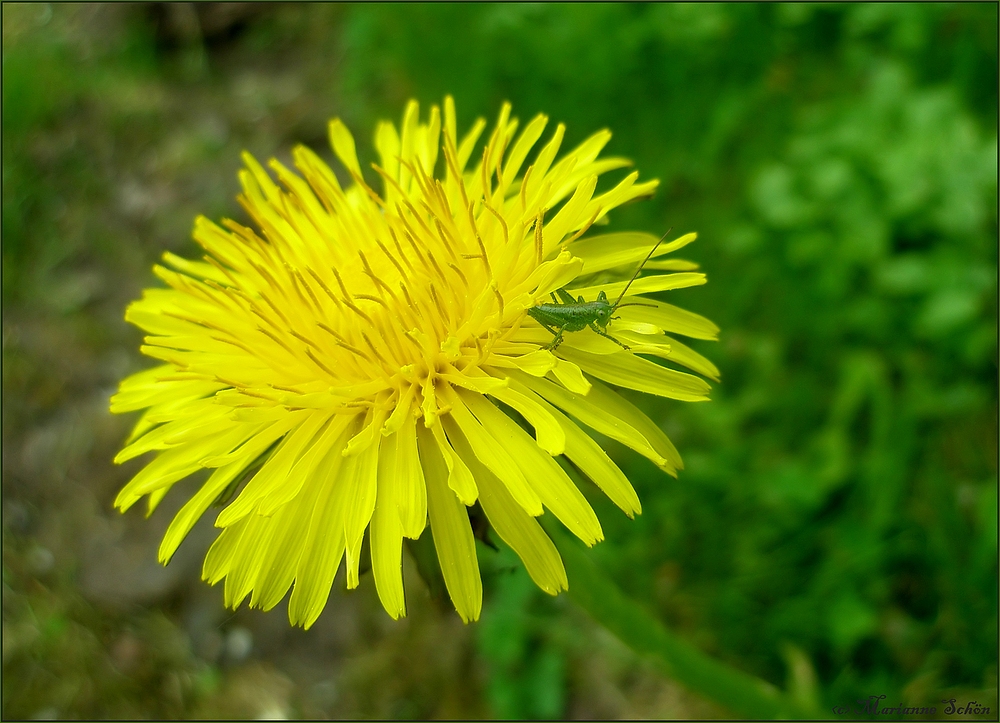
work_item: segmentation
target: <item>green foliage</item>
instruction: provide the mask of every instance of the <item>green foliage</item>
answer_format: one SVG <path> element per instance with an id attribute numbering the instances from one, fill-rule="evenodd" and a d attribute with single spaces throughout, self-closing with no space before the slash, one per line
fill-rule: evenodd
<path id="1" fill-rule="evenodd" d="M 67 200 L 87 196 L 91 207 L 106 201 L 107 189 L 95 188 L 94 159 L 84 152 L 78 135 L 81 117 L 86 118 L 91 107 L 113 95 L 112 107 L 119 111 L 110 118 L 135 132 L 136 116 L 123 106 L 138 78 L 148 77 L 156 65 L 149 31 L 140 23 L 131 23 L 123 34 L 88 50 L 87 63 L 81 63 L 79 48 L 73 48 L 64 33 L 50 27 L 54 10 L 46 3 L 31 7 L 21 4 L 4 8 L 5 27 L 14 26 L 12 33 L 31 33 L 30 41 L 5 43 L 3 54 L 3 192 L 2 245 L 4 302 L 47 302 L 64 312 L 75 310 L 86 290 L 70 288 L 53 289 L 58 268 L 74 256 L 89 255 L 91 247 L 108 254 L 120 253 L 119 249 L 101 248 L 100 239 L 79 238 L 78 218 L 73 218 Z M 28 30 L 20 25 L 37 26 Z"/>
<path id="2" fill-rule="evenodd" d="M 451 92 L 465 121 L 509 99 L 523 119 L 540 110 L 568 124 L 568 143 L 605 124 L 617 134 L 610 150 L 634 158 L 643 175 L 663 181 L 656 201 L 631 207 L 612 221 L 618 227 L 698 229 L 702 239 L 690 251 L 710 275 L 710 284 L 675 301 L 721 323 L 723 344 L 698 348 L 718 362 L 724 376 L 711 404 L 685 407 L 635 399 L 674 436 L 688 464 L 677 483 L 622 450 L 617 455 L 640 491 L 645 513 L 633 524 L 602 505 L 607 540 L 592 553 L 637 598 L 650 601 L 668 623 L 714 654 L 782 685 L 793 648 L 819 680 L 823 702 L 834 705 L 881 692 L 925 703 L 943 689 L 979 689 L 996 670 L 996 135 L 996 7 L 987 5 L 454 5 L 353 7 L 345 20 L 346 61 L 341 89 L 357 119 L 392 116 L 411 93 L 428 104 Z M 508 647 L 527 644 L 529 623 L 509 621 L 509 636 L 480 636 L 484 657 L 505 661 Z M 510 577 L 497 595 L 516 596 L 518 580 Z"/>
<path id="3" fill-rule="evenodd" d="M 640 604 L 628 597 L 605 576 L 587 556 L 580 545 L 550 520 L 546 520 L 548 529 L 557 545 L 574 582 L 568 595 L 597 620 L 637 652 L 651 657 L 660 668 L 675 680 L 727 707 L 735 716 L 749 719 L 818 718 L 814 691 L 807 685 L 790 685 L 791 695 L 785 696 L 775 687 L 710 657 L 669 631 Z"/>
<path id="4" fill-rule="evenodd" d="M 3 230 L 4 300 L 9 299 L 19 280 L 13 273 L 22 266 L 29 251 L 29 225 L 34 218 L 49 216 L 51 196 L 45 193 L 43 176 L 32 164 L 24 146 L 28 132 L 33 127 L 47 123 L 69 103 L 74 82 L 72 69 L 57 44 L 47 43 L 20 47 L 16 52 L 3 54 L 3 149 L 4 153 L 3 184 L 4 205 Z M 51 229 L 46 229 L 39 235 L 52 233 Z"/>
<path id="5" fill-rule="evenodd" d="M 559 719 L 565 716 L 566 657 L 565 624 L 558 617 L 560 605 L 539 591 L 514 553 L 504 545 L 499 554 L 485 548 L 480 549 L 489 594 L 477 632 L 479 647 L 489 671 L 486 694 L 494 717 L 500 719 L 528 720 Z"/>

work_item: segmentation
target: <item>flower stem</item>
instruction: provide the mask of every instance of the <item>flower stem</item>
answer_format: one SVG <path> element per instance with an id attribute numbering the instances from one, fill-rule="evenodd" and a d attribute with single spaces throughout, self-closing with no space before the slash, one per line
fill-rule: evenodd
<path id="1" fill-rule="evenodd" d="M 637 602 L 631 599 L 591 560 L 582 547 L 546 515 L 541 520 L 562 555 L 570 583 L 568 595 L 596 620 L 637 653 L 651 656 L 668 676 L 695 691 L 730 709 L 737 716 L 752 719 L 817 719 L 818 711 L 807 709 L 789 699 L 771 684 L 713 659 L 696 648 L 677 637 Z"/>

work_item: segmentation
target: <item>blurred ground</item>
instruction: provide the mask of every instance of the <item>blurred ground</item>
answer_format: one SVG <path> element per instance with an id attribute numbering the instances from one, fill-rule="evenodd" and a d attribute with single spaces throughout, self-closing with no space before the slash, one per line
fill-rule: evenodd
<path id="1" fill-rule="evenodd" d="M 691 249 L 711 281 L 678 301 L 723 326 L 723 344 L 696 347 L 719 363 L 725 378 L 710 405 L 646 407 L 683 452 L 688 470 L 674 483 L 609 443 L 642 496 L 645 514 L 632 524 L 595 498 L 608 539 L 594 555 L 627 590 L 704 650 L 825 706 L 883 692 L 914 702 L 962 696 L 996 708 L 996 6 L 975 6 L 567 6 L 71 5 L 3 4 L 3 717 L 8 718 L 476 718 L 698 718 L 727 713 L 663 678 L 565 600 L 544 597 L 503 554 L 485 562 L 486 605 L 482 623 L 468 627 L 432 601 L 412 567 L 406 568 L 409 618 L 394 624 L 381 610 L 370 579 L 348 594 L 339 578 L 327 609 L 310 632 L 289 628 L 284 612 L 226 611 L 221 591 L 200 582 L 200 563 L 214 532 L 205 518 L 166 569 L 156 564 L 156 546 L 185 493 L 180 484 L 149 520 L 112 511 L 113 496 L 140 464 L 110 464 L 134 419 L 109 415 L 106 402 L 123 376 L 148 365 L 137 353 L 142 334 L 121 319 L 126 304 L 154 281 L 148 270 L 165 249 L 191 256 L 190 229 L 195 215 L 243 217 L 234 197 L 240 150 L 283 159 L 303 141 L 329 160 L 325 122 L 338 114 L 355 130 L 363 160 L 375 118 L 397 117 L 411 94 L 426 104 L 453 92 L 463 125 L 509 98 L 523 119 L 540 110 L 569 123 L 568 143 L 606 124 L 617 133 L 612 152 L 635 158 L 643 175 L 664 180 L 656 201 L 624 209 L 617 227 L 698 229 L 702 240 Z"/>

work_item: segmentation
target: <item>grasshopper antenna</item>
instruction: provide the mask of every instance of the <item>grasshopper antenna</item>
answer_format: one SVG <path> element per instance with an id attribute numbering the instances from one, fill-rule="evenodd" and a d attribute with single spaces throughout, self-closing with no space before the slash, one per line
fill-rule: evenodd
<path id="1" fill-rule="evenodd" d="M 668 234 L 672 231 L 672 226 L 668 230 L 653 247 L 639 266 L 619 296 L 612 308 L 616 310 L 619 306 L 621 301 L 633 282 L 635 281 L 645 264 L 651 257 L 656 250 L 662 243 Z"/>

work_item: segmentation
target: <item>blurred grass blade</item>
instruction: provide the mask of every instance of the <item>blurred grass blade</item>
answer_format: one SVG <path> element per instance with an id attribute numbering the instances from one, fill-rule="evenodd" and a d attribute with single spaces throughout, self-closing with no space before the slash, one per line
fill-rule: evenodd
<path id="1" fill-rule="evenodd" d="M 652 656 L 666 674 L 696 692 L 730 709 L 735 715 L 753 719 L 816 719 L 820 713 L 789 699 L 771 684 L 715 660 L 675 636 L 639 604 L 625 595 L 619 587 L 600 570 L 576 541 L 571 538 L 546 515 L 541 520 L 563 557 L 569 580 L 569 596 L 596 620 L 637 653 Z"/>

